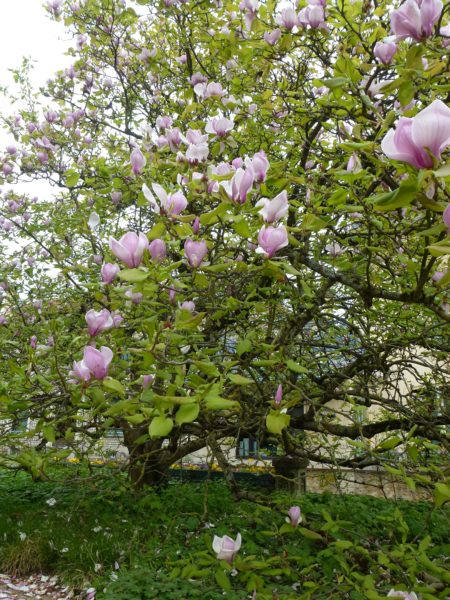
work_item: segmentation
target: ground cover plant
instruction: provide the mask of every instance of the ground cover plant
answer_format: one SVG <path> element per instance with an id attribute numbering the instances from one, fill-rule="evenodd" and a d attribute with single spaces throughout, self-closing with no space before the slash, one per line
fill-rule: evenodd
<path id="1" fill-rule="evenodd" d="M 14 113 L 0 116 L 11 140 L 0 157 L 3 186 L 0 197 L 1 307 L 0 465 L 25 470 L 39 480 L 54 461 L 73 455 L 85 461 L 100 450 L 105 436 L 120 431 L 129 457 L 129 476 L 136 486 L 160 484 L 173 462 L 204 448 L 226 469 L 223 442 L 245 438 L 301 461 L 351 468 L 387 467 L 410 482 L 434 490 L 440 502 L 450 496 L 444 465 L 448 448 L 448 286 L 449 168 L 446 162 L 450 136 L 448 57 L 448 8 L 439 0 L 408 0 L 404 8 L 385 2 L 302 2 L 298 9 L 271 2 L 118 0 L 48 1 L 45 9 L 73 41 L 68 55 L 74 60 L 36 92 L 28 82 L 29 60 L 15 71 L 16 87 L 6 91 Z M 39 197 L 18 190 L 16 183 L 48 182 L 49 192 Z"/>
<path id="2" fill-rule="evenodd" d="M 261 495 L 266 504 L 243 501 L 236 503 L 224 482 L 204 484 L 170 484 L 162 490 L 130 493 L 125 478 L 112 483 L 108 476 L 81 487 L 76 482 L 77 473 L 73 469 L 68 480 L 65 468 L 54 473 L 60 481 L 31 484 L 25 475 L 3 475 L 0 480 L 2 503 L 0 509 L 0 571 L 25 575 L 31 572 L 58 574 L 80 591 L 95 587 L 98 598 L 127 600 L 154 598 L 249 598 L 256 589 L 258 598 L 347 598 L 351 599 L 382 598 L 392 589 L 413 590 L 423 598 L 445 598 L 450 588 L 446 563 L 449 552 L 449 511 L 425 502 L 387 501 L 369 497 L 325 494 L 308 494 L 296 499 L 283 494 Z M 239 532 L 242 537 L 242 545 L 232 564 L 217 559 L 212 547 L 214 535 L 236 537 Z M 300 506 L 302 519 L 295 528 L 286 519 L 293 502 Z"/>

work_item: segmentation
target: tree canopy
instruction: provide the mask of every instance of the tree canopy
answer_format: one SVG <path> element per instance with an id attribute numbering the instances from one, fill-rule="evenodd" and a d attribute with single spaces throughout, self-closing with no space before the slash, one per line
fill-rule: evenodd
<path id="1" fill-rule="evenodd" d="M 360 467 L 385 465 L 396 473 L 415 471 L 418 483 L 445 491 L 441 466 L 448 443 L 449 309 L 449 162 L 445 162 L 450 144 L 449 16 L 439 0 L 408 0 L 397 10 L 388 2 L 301 2 L 297 7 L 265 1 L 88 0 L 77 2 L 49 1 L 46 9 L 73 37 L 73 65 L 58 73 L 38 92 L 29 88 L 26 63 L 15 75 L 19 91 L 11 92 L 15 113 L 1 118 L 15 140 L 3 153 L 1 305 L 1 464 L 45 477 L 46 465 L 73 452 L 83 457 L 111 428 L 122 430 L 130 455 L 130 475 L 135 482 L 158 483 L 172 462 L 207 445 L 221 462 L 220 442 L 245 435 L 276 445 L 280 453 L 328 465 Z M 17 192 L 16 182 L 48 180 L 52 192 L 38 198 Z M 411 4 L 419 17 L 411 22 L 403 14 Z M 22 418 L 30 418 L 28 431 L 16 429 Z M 28 443 L 35 434 L 41 441 L 34 448 Z"/>

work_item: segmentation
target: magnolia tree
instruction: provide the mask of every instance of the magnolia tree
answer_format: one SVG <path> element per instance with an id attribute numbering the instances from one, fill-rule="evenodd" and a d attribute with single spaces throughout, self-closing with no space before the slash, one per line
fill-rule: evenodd
<path id="1" fill-rule="evenodd" d="M 25 67 L 17 72 L 16 114 L 1 117 L 12 138 L 1 157 L 4 185 L 1 198 L 2 294 L 0 341 L 2 352 L 2 465 L 27 469 L 36 477 L 44 476 L 48 465 L 74 451 L 85 458 L 110 429 L 121 429 L 128 452 L 130 477 L 137 484 L 159 484 L 171 463 L 207 446 L 225 470 L 228 462 L 221 448 L 225 440 L 252 437 L 291 458 L 328 465 L 359 468 L 380 465 L 437 490 L 442 499 L 450 492 L 441 479 L 448 423 L 448 284 L 450 163 L 445 163 L 450 145 L 449 15 L 440 0 L 407 0 L 404 4 L 310 0 L 307 4 L 260 2 L 153 0 L 50 0 L 45 9 L 73 35 L 72 63 L 36 94 L 30 88 Z M 52 190 L 40 198 L 17 193 L 16 182 L 47 180 Z M 28 418 L 26 431 L 17 425 Z"/>

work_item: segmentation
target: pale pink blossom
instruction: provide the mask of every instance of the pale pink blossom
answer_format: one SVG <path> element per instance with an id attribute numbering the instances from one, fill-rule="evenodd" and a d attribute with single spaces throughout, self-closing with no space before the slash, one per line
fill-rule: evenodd
<path id="1" fill-rule="evenodd" d="M 293 527 L 297 527 L 302 520 L 301 511 L 299 506 L 293 506 L 289 509 L 288 514 L 288 518 L 287 516 L 286 521 L 290 523 Z"/>
<path id="2" fill-rule="evenodd" d="M 278 407 L 281 405 L 283 396 L 283 391 L 282 384 L 279 384 L 277 390 L 275 394 L 274 401 L 275 406 Z"/>
<path id="3" fill-rule="evenodd" d="M 221 137 L 225 137 L 233 128 L 233 121 L 224 117 L 219 118 L 214 118 L 208 121 L 205 127 L 205 132 Z"/>
<path id="4" fill-rule="evenodd" d="M 409 37 L 419 41 L 432 35 L 435 24 L 437 23 L 442 12 L 443 4 L 441 0 L 407 0 L 396 10 L 392 11 L 390 19 L 392 32 L 397 36 L 397 39 L 403 39 Z"/>
<path id="5" fill-rule="evenodd" d="M 157 262 L 161 262 L 166 256 L 167 251 L 166 250 L 166 245 L 164 241 L 160 239 L 154 239 L 149 245 L 149 251 L 153 261 Z"/>
<path id="6" fill-rule="evenodd" d="M 318 28 L 323 26 L 325 22 L 325 15 L 323 7 L 320 5 L 311 4 L 306 7 L 300 10 L 298 14 L 298 20 L 301 25 L 305 26 L 309 26 L 314 29 Z"/>
<path id="7" fill-rule="evenodd" d="M 395 130 L 390 129 L 381 142 L 381 149 L 390 159 L 406 162 L 417 168 L 433 168 L 433 158 L 440 160 L 441 154 L 450 144 L 450 109 L 441 100 L 434 100 L 431 104 L 412 118 L 401 117 L 396 125 Z"/>
<path id="8" fill-rule="evenodd" d="M 85 318 L 88 328 L 89 333 L 92 337 L 110 328 L 114 325 L 112 317 L 110 311 L 106 309 L 101 309 L 103 310 L 97 312 L 93 308 L 86 313 Z"/>
<path id="9" fill-rule="evenodd" d="M 270 45 L 274 46 L 278 41 L 281 36 L 281 30 L 277 28 L 278 29 L 275 29 L 270 32 L 265 32 L 263 37 L 266 42 Z"/>
<path id="10" fill-rule="evenodd" d="M 286 189 L 271 200 L 263 198 L 256 203 L 256 207 L 260 206 L 262 207 L 259 213 L 268 224 L 285 218 L 288 213 L 289 207 Z"/>
<path id="11" fill-rule="evenodd" d="M 288 245 L 288 236 L 286 228 L 281 224 L 277 227 L 268 226 L 270 227 L 263 226 L 260 230 L 258 236 L 258 243 L 259 245 L 256 251 L 263 254 L 268 258 L 272 258 L 278 250 Z"/>
<path id="12" fill-rule="evenodd" d="M 245 160 L 245 165 L 251 168 L 253 172 L 255 181 L 260 183 L 265 181 L 268 170 L 270 166 L 269 162 L 264 151 L 260 149 L 251 159 L 247 157 Z"/>
<path id="13" fill-rule="evenodd" d="M 146 159 L 145 157 L 139 148 L 134 148 L 130 156 L 130 161 L 132 169 L 132 172 L 136 175 L 140 174 L 144 168 L 146 164 Z"/>
<path id="14" fill-rule="evenodd" d="M 144 252 L 148 245 L 147 237 L 142 233 L 137 234 L 133 232 L 128 232 L 118 241 L 111 236 L 109 240 L 109 245 L 113 254 L 127 266 L 130 268 L 138 267 L 142 261 Z"/>
<path id="15" fill-rule="evenodd" d="M 205 240 L 197 241 L 193 241 L 189 239 L 185 241 L 184 247 L 184 251 L 189 263 L 192 268 L 197 268 L 200 266 L 208 252 L 208 249 Z"/>
<path id="16" fill-rule="evenodd" d="M 397 46 L 395 42 L 386 40 L 384 41 L 380 41 L 375 44 L 374 50 L 374 54 L 377 59 L 382 63 L 386 65 L 390 64 L 394 55 L 397 51 Z"/>
<path id="17" fill-rule="evenodd" d="M 111 263 L 105 263 L 101 269 L 101 275 L 103 283 L 107 284 L 111 284 L 112 282 L 120 271 L 120 269 L 118 265 Z"/>
<path id="18" fill-rule="evenodd" d="M 188 203 L 187 199 L 181 191 L 177 191 L 173 193 L 168 194 L 160 184 L 152 183 L 153 191 L 159 200 L 159 204 L 155 197 L 148 187 L 144 184 L 142 188 L 145 197 L 149 202 L 155 212 L 159 214 L 160 212 L 174 216 L 180 214 L 186 207 Z"/>
<path id="19" fill-rule="evenodd" d="M 83 361 L 81 361 L 82 365 L 88 369 L 93 377 L 100 380 L 104 379 L 108 373 L 108 368 L 113 356 L 113 352 L 107 347 L 102 346 L 99 350 L 91 346 L 87 346 L 84 351 Z"/>
<path id="20" fill-rule="evenodd" d="M 222 537 L 214 536 L 212 547 L 217 556 L 217 559 L 226 561 L 231 564 L 234 558 L 234 557 L 240 549 L 242 541 L 241 535 L 239 532 L 235 540 L 226 535 Z"/>
<path id="21" fill-rule="evenodd" d="M 285 28 L 290 31 L 297 25 L 298 19 L 295 10 L 291 5 L 282 9 L 281 14 L 277 18 L 277 23 Z"/>

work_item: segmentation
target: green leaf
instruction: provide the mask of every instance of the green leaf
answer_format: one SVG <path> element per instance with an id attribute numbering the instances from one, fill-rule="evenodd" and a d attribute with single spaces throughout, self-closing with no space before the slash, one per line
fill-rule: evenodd
<path id="1" fill-rule="evenodd" d="M 110 377 L 108 377 L 103 380 L 103 386 L 108 390 L 117 392 L 120 396 L 125 396 L 125 390 L 122 384 L 117 380 Z"/>
<path id="2" fill-rule="evenodd" d="M 394 191 L 372 197 L 367 200 L 374 202 L 374 209 L 380 211 L 388 211 L 409 206 L 415 199 L 417 194 L 418 188 L 417 180 L 410 178 Z"/>
<path id="3" fill-rule="evenodd" d="M 290 421 L 290 415 L 277 411 L 271 410 L 266 418 L 266 426 L 268 431 L 275 434 L 280 435 L 284 429 L 289 425 Z"/>
<path id="4" fill-rule="evenodd" d="M 154 438 L 163 437 L 167 436 L 172 430 L 174 424 L 172 419 L 162 415 L 153 418 L 149 426 L 149 431 L 150 437 Z"/>
<path id="5" fill-rule="evenodd" d="M 222 589 L 226 591 L 230 591 L 231 589 L 231 585 L 229 579 L 226 574 L 224 570 L 220 567 L 216 570 L 215 575 L 215 579 L 217 583 Z"/>
<path id="6" fill-rule="evenodd" d="M 203 318 L 205 313 L 199 313 L 193 316 L 190 311 L 184 310 L 179 310 L 177 314 L 175 322 L 175 328 L 180 329 L 196 329 L 201 322 Z"/>
<path id="7" fill-rule="evenodd" d="M 450 244 L 447 240 L 446 245 L 441 245 L 437 244 L 428 246 L 427 248 L 430 254 L 434 256 L 439 256 L 446 255 L 450 254 Z"/>
<path id="8" fill-rule="evenodd" d="M 54 427 L 51 425 L 47 424 L 43 426 L 42 431 L 44 438 L 48 441 L 54 443 L 56 438 L 56 433 Z"/>
<path id="9" fill-rule="evenodd" d="M 118 275 L 121 280 L 132 283 L 137 283 L 145 281 L 149 275 L 149 273 L 138 269 L 125 269 L 120 271 Z"/>
<path id="10" fill-rule="evenodd" d="M 228 373 L 227 376 L 229 380 L 233 383 L 237 385 L 250 385 L 255 383 L 252 379 L 242 376 L 238 374 L 230 373 Z"/>
<path id="11" fill-rule="evenodd" d="M 79 181 L 80 175 L 77 171 L 70 170 L 65 173 L 66 181 L 65 183 L 68 188 L 75 187 Z"/>
<path id="12" fill-rule="evenodd" d="M 437 483 L 435 486 L 435 503 L 437 507 L 441 506 L 445 503 L 450 501 L 450 485 L 445 483 Z"/>
<path id="13" fill-rule="evenodd" d="M 235 408 L 240 405 L 235 401 L 230 400 L 217 395 L 213 395 L 211 394 L 204 398 L 205 405 L 208 410 L 226 410 Z"/>
<path id="14" fill-rule="evenodd" d="M 286 366 L 292 371 L 296 373 L 303 374 L 308 372 L 308 369 L 302 366 L 290 359 L 289 358 L 286 362 Z"/>
<path id="15" fill-rule="evenodd" d="M 240 356 L 246 352 L 249 352 L 252 348 L 252 342 L 247 338 L 244 339 L 239 341 L 236 349 L 238 356 Z"/>
<path id="16" fill-rule="evenodd" d="M 450 176 L 450 161 L 435 171 L 434 170 L 434 174 L 438 177 L 446 177 Z"/>
<path id="17" fill-rule="evenodd" d="M 251 236 L 251 231 L 246 221 L 242 219 L 242 220 L 237 221 L 237 219 L 232 225 L 232 227 L 236 233 L 237 233 L 241 236 L 246 238 L 250 238 Z"/>
<path id="18" fill-rule="evenodd" d="M 327 227 L 329 225 L 324 220 L 317 216 L 309 213 L 304 216 L 300 227 L 302 230 L 313 231 L 319 231 Z"/>
<path id="19" fill-rule="evenodd" d="M 143 423 L 145 419 L 145 416 L 141 413 L 137 413 L 139 414 L 132 415 L 125 417 L 125 420 L 133 425 L 139 425 Z"/>
<path id="20" fill-rule="evenodd" d="M 151 241 L 155 239 L 160 238 L 165 234 L 166 228 L 163 222 L 160 221 L 154 225 L 150 231 L 147 235 L 148 239 Z"/>
<path id="21" fill-rule="evenodd" d="M 398 99 L 400 102 L 402 107 L 407 106 L 411 101 L 414 97 L 415 93 L 415 89 L 413 84 L 411 80 L 408 80 L 401 84 L 398 90 Z"/>
<path id="22" fill-rule="evenodd" d="M 200 407 L 198 403 L 191 403 L 187 404 L 181 405 L 176 414 L 175 419 L 176 423 L 180 425 L 184 423 L 189 423 L 193 422 L 197 418 L 199 413 Z"/>
<path id="23" fill-rule="evenodd" d="M 398 436 L 393 436 L 381 442 L 375 449 L 376 451 L 379 450 L 389 450 L 395 448 L 403 442 L 403 440 Z"/>
<path id="24" fill-rule="evenodd" d="M 298 527 L 299 532 L 305 537 L 309 539 L 316 540 L 322 540 L 323 538 L 319 533 L 303 527 Z"/>
<path id="25" fill-rule="evenodd" d="M 349 83 L 349 79 L 346 77 L 335 77 L 337 78 L 333 78 L 322 80 L 321 84 L 324 85 L 330 89 L 333 89 L 340 88 Z"/>

